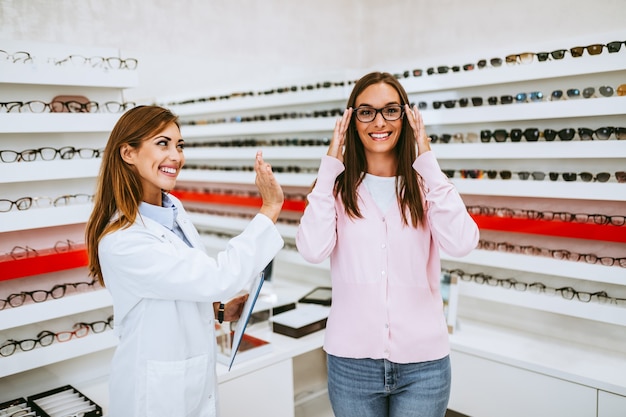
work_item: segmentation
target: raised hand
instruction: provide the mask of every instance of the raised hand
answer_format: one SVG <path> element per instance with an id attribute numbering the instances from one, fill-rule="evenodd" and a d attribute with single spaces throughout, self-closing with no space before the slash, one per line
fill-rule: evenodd
<path id="1" fill-rule="evenodd" d="M 427 136 L 422 116 L 416 104 L 412 109 L 407 103 L 405 106 L 405 112 L 407 116 L 408 121 L 414 132 L 414 136 L 418 149 L 418 155 L 431 150 L 430 144 L 431 138 Z"/>
<path id="2" fill-rule="evenodd" d="M 353 108 L 349 108 L 344 111 L 342 116 L 336 119 L 335 127 L 333 132 L 333 136 L 328 150 L 327 155 L 334 157 L 343 163 L 343 152 L 345 140 L 345 136 L 350 123 L 353 112 Z"/>
<path id="3" fill-rule="evenodd" d="M 260 212 L 270 218 L 275 223 L 276 223 L 284 202 L 284 194 L 282 188 L 275 178 L 270 165 L 263 160 L 262 151 L 257 151 L 255 163 L 255 168 L 256 176 L 255 183 L 261 195 L 263 202 Z"/>

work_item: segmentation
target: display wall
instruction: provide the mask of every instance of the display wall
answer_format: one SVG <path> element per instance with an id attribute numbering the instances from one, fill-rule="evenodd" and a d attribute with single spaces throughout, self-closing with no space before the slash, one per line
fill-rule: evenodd
<path id="1" fill-rule="evenodd" d="M 349 82 L 373 68 L 397 73 L 415 102 L 427 103 L 423 113 L 439 159 L 481 227 L 482 246 L 465 259 L 443 258 L 444 269 L 458 277 L 460 289 L 458 330 L 452 337 L 455 375 L 451 408 L 476 416 L 498 415 L 506 406 L 507 415 L 536 415 L 536 409 L 563 411 L 564 403 L 550 400 L 567 398 L 568 415 L 610 416 L 626 399 L 623 367 L 626 342 L 624 268 L 585 260 L 578 262 L 555 257 L 557 250 L 617 259 L 624 257 L 623 224 L 596 224 L 595 218 L 579 219 L 546 218 L 548 212 L 624 217 L 626 189 L 615 173 L 624 170 L 625 143 L 615 130 L 601 141 L 602 127 L 625 127 L 625 97 L 615 91 L 625 80 L 625 46 L 617 53 L 584 54 L 538 62 L 536 53 L 626 39 L 626 34 L 592 30 L 583 22 L 592 13 L 591 6 L 565 4 L 542 9 L 542 18 L 558 15 L 558 23 L 542 25 L 543 31 L 512 30 L 494 36 L 494 22 L 515 20 L 528 25 L 539 9 L 480 11 L 467 8 L 463 20 L 449 1 L 435 11 L 429 3 L 397 2 L 389 6 L 368 2 L 347 2 L 352 8 L 321 2 L 312 15 L 277 1 L 263 10 L 251 5 L 247 12 L 258 14 L 245 25 L 262 31 L 263 48 L 249 49 L 251 35 L 236 35 L 232 44 L 225 41 L 235 25 L 221 22 L 220 42 L 211 43 L 210 59 L 198 58 L 201 42 L 186 41 L 176 52 L 172 30 L 163 30 L 168 39 L 120 35 L 129 27 L 135 30 L 156 20 L 166 29 L 178 23 L 166 17 L 167 3 L 131 22 L 142 10 L 131 2 L 126 14 L 113 16 L 93 2 L 76 10 L 76 26 L 66 25 L 58 12 L 74 2 L 61 2 L 44 23 L 18 2 L 1 2 L 0 39 L 11 30 L 10 37 L 24 43 L 7 42 L 11 53 L 30 47 L 25 40 L 46 35 L 55 22 L 59 37 L 76 46 L 76 30 L 99 13 L 98 25 L 114 29 L 108 38 L 95 28 L 81 40 L 120 48 L 64 46 L 60 49 L 32 46 L 35 55 L 62 58 L 70 53 L 138 58 L 141 78 L 127 70 L 101 72 L 86 68 L 23 65 L 0 66 L 2 100 L 48 100 L 60 93 L 84 94 L 98 102 L 155 100 L 181 114 L 188 161 L 177 190 L 204 235 L 208 250 L 219 250 L 229 236 L 242 229 L 256 201 L 249 163 L 260 146 L 277 171 L 288 197 L 279 227 L 288 244 L 276 260 L 276 277 L 328 284 L 328 264 L 310 265 L 300 259 L 292 243 L 305 192 L 313 180 L 319 158 L 325 152 L 334 118 L 350 92 Z M 106 323 L 112 311 L 105 291 L 74 285 L 86 281 L 80 241 L 89 205 L 75 196 L 64 206 L 25 209 L 16 205 L 2 215 L 0 239 L 3 265 L 2 298 L 21 291 L 50 290 L 58 283 L 71 286 L 67 297 L 3 310 L 2 338 L 29 339 L 44 330 L 70 334 L 77 322 Z M 4 399 L 69 382 L 105 403 L 106 370 L 114 339 L 110 332 L 103 332 L 13 354 L 0 359 Z M 98 151 L 118 115 L 114 111 L 95 114 L 5 114 L 1 119 L 3 150 L 71 146 Z M 59 150 L 54 159 L 1 164 L 2 199 L 16 201 L 24 195 L 42 199 L 90 193 L 99 162 L 97 156 L 64 158 Z M 291 25 L 266 28 L 270 16 L 281 21 L 309 22 L 312 29 L 298 43 L 298 52 L 264 38 L 289 36 Z M 421 30 L 397 45 L 390 43 L 380 16 L 406 17 L 408 31 Z M 29 247 L 65 269 L 40 271 Z M 341 29 L 324 34 L 319 18 L 336 19 Z M 619 2 L 605 2 L 603 10 L 608 22 L 616 17 Z M 595 91 L 587 97 L 567 97 L 567 90 L 578 87 L 581 96 L 591 86 Z M 516 62 L 497 66 L 489 60 L 512 54 Z M 489 401 L 476 401 L 484 392 L 499 392 Z M 432 28 L 420 25 L 424 20 L 448 22 Z M 473 70 L 438 69 L 472 63 Z M 590 128 L 593 132 L 586 140 L 578 128 Z M 221 5 L 210 11 L 227 13 L 230 6 Z M 483 97 L 483 106 L 473 105 L 472 97 Z M 542 101 L 531 99 L 538 90 L 545 94 Z M 560 89 L 566 97 L 558 100 L 551 93 Z M 12 253 L 16 245 L 25 248 L 26 254 Z M 28 19 L 8 19 L 17 11 Z M 310 51 L 328 50 L 323 59 Z M 218 66 L 216 56 L 232 58 Z M 275 47 L 264 56 L 266 41 Z M 568 172 L 575 172 L 575 181 L 565 180 Z M 591 181 L 584 180 L 581 172 L 591 172 Z M 534 60 L 522 65 L 528 51 Z M 471 99 L 466 107 L 460 107 L 462 98 Z M 475 12 L 475 25 L 465 22 Z M 564 129 L 574 129 L 572 141 Z M 219 87 L 205 82 L 220 79 Z M 240 95 L 254 90 L 254 98 Z M 407 57 L 401 45 L 414 54 Z M 532 176 L 546 174 L 541 182 Z M 600 173 L 609 172 L 606 183 Z M 500 382 L 505 374 L 510 384 Z"/>

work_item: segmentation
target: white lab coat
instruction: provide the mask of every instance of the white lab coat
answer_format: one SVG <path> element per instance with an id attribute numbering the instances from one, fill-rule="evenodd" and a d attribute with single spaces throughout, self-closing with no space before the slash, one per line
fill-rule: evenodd
<path id="1" fill-rule="evenodd" d="M 155 221 L 142 216 L 130 227 L 104 236 L 99 245 L 99 258 L 105 283 L 113 298 L 115 332 L 119 337 L 119 343 L 112 361 L 109 384 L 110 394 L 109 417 L 213 417 L 218 415 L 216 363 L 216 346 L 213 302 L 231 298 L 251 282 L 280 250 L 284 243 L 273 222 L 264 215 L 258 214 L 240 235 L 232 239 L 225 250 L 213 258 L 207 255 L 197 232 L 179 201 L 170 195 L 178 209 L 178 223 L 193 247 L 189 247 L 175 234 Z"/>

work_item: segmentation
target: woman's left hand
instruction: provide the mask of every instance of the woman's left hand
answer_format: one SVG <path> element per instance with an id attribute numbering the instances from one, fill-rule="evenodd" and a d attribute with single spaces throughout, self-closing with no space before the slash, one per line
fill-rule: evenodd
<path id="1" fill-rule="evenodd" d="M 405 112 L 407 116 L 408 121 L 414 132 L 414 138 L 416 142 L 418 149 L 418 156 L 423 153 L 431 150 L 430 144 L 431 138 L 427 136 L 424 124 L 421 114 L 416 104 L 412 109 L 407 103 L 405 106 Z"/>

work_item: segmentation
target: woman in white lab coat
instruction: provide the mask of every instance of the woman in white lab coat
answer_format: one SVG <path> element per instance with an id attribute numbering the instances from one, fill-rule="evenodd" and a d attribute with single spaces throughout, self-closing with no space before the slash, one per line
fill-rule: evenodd
<path id="1" fill-rule="evenodd" d="M 111 364 L 109 417 L 191 416 L 196 417 L 216 416 L 219 410 L 217 399 L 215 317 L 219 316 L 227 321 L 237 319 L 247 296 L 235 297 L 272 259 L 284 245 L 275 225 L 284 200 L 282 189 L 259 151 L 255 160 L 256 184 L 263 199 L 262 207 L 242 233 L 229 241 L 226 249 L 213 258 L 207 255 L 196 230 L 178 199 L 169 194 L 185 161 L 182 140 L 177 117 L 168 110 L 157 106 L 140 106 L 125 112 L 114 128 L 105 149 L 94 200 L 94 210 L 88 222 L 86 232 L 90 274 L 106 285 L 113 298 L 114 326 L 119 342 Z M 230 300 L 225 306 L 219 301 Z"/>

